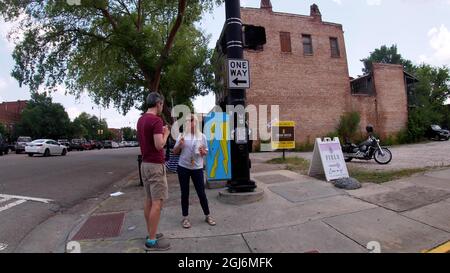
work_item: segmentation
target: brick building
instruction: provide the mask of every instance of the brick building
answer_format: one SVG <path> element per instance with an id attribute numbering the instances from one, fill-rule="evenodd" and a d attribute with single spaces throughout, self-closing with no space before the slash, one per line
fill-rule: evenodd
<path id="1" fill-rule="evenodd" d="M 22 101 L 18 100 L 20 101 L 10 102 L 6 102 L 0 103 L 0 123 L 4 125 L 7 130 L 11 133 L 12 133 L 16 124 L 20 121 L 22 112 L 25 108 L 27 104 L 27 101 Z"/>
<path id="2" fill-rule="evenodd" d="M 112 134 L 112 139 L 110 140 L 118 141 L 119 141 L 119 142 L 123 140 L 123 133 L 121 129 L 112 128 L 108 128 L 108 129 Z"/>
<path id="3" fill-rule="evenodd" d="M 373 124 L 377 133 L 383 136 L 395 134 L 406 126 L 408 113 L 408 92 L 412 92 L 414 77 L 405 73 L 401 65 L 374 64 L 372 72 L 357 79 L 350 78 L 349 74 L 343 27 L 339 24 L 323 21 L 318 5 L 312 5 L 310 16 L 273 12 L 270 0 L 261 0 L 261 8 L 241 8 L 241 15 L 244 26 L 249 25 L 264 27 L 267 41 L 264 46 L 254 49 L 245 49 L 244 58 L 250 60 L 251 88 L 247 90 L 247 103 L 255 105 L 280 105 L 280 120 L 296 120 L 296 141 L 300 143 L 313 143 L 316 137 L 322 137 L 335 130 L 341 117 L 345 112 L 358 111 L 361 115 L 361 131 L 369 124 Z M 226 86 L 216 92 L 216 102 L 219 106 L 226 104 L 227 98 Z M 216 74 L 218 81 L 227 84 L 223 77 L 225 68 L 221 66 Z M 217 45 L 216 52 L 223 57 L 222 36 Z"/>

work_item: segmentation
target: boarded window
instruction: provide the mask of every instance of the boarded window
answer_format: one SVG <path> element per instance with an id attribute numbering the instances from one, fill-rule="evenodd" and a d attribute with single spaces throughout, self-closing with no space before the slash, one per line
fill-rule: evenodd
<path id="1" fill-rule="evenodd" d="M 302 37 L 303 47 L 304 55 L 313 55 L 313 48 L 311 35 L 303 34 Z"/>
<path id="2" fill-rule="evenodd" d="M 340 52 L 339 48 L 338 39 L 336 38 L 330 38 L 331 55 L 331 56 L 336 58 L 340 57 Z"/>
<path id="3" fill-rule="evenodd" d="M 291 44 L 291 40 L 290 33 L 288 32 L 280 32 L 280 38 L 281 48 L 281 52 L 285 52 L 288 53 L 292 52 Z"/>

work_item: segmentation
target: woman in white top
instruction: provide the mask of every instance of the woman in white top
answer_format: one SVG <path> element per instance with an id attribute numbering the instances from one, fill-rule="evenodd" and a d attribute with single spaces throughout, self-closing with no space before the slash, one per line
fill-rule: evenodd
<path id="1" fill-rule="evenodd" d="M 191 177 L 202 208 L 205 215 L 205 221 L 212 226 L 216 225 L 215 220 L 210 215 L 209 207 L 204 184 L 204 171 L 203 173 L 204 162 L 203 158 L 207 155 L 208 151 L 207 147 L 206 136 L 199 131 L 198 120 L 195 115 L 191 115 L 187 120 L 184 132 L 178 138 L 173 151 L 176 154 L 180 154 L 177 171 L 181 190 L 181 202 L 183 219 L 181 224 L 185 228 L 190 228 L 191 224 L 188 217 L 189 215 L 189 186 Z"/>

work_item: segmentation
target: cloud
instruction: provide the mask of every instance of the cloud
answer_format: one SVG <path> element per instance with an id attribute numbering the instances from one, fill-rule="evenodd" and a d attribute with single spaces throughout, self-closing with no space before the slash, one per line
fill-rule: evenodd
<path id="1" fill-rule="evenodd" d="M 0 91 L 6 88 L 8 84 L 7 84 L 6 80 L 5 80 L 2 78 L 0 78 Z"/>
<path id="2" fill-rule="evenodd" d="M 72 121 L 81 114 L 82 111 L 76 107 L 70 107 L 66 109 L 67 114 L 68 112 L 69 117 Z"/>
<path id="3" fill-rule="evenodd" d="M 366 0 L 366 3 L 370 6 L 378 6 L 382 4 L 382 0 Z"/>
<path id="4" fill-rule="evenodd" d="M 435 65 L 450 65 L 450 32 L 444 24 L 439 27 L 434 27 L 429 30 L 428 34 L 429 40 L 429 44 L 434 53 L 430 55 L 423 54 L 419 56 L 419 61 L 422 62 L 429 63 Z"/>

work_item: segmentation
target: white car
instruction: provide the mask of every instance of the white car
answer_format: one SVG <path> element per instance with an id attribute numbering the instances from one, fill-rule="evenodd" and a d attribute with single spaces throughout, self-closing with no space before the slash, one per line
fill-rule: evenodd
<path id="1" fill-rule="evenodd" d="M 112 148 L 120 148 L 119 144 L 117 142 L 113 141 L 112 142 Z"/>
<path id="2" fill-rule="evenodd" d="M 60 155 L 65 156 L 67 153 L 68 148 L 65 146 L 60 144 L 54 140 L 48 139 L 38 139 L 38 140 L 31 141 L 33 142 L 27 144 L 25 148 L 25 153 L 26 153 L 31 157 L 36 154 L 40 154 L 46 157 L 52 155 Z"/>

